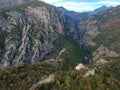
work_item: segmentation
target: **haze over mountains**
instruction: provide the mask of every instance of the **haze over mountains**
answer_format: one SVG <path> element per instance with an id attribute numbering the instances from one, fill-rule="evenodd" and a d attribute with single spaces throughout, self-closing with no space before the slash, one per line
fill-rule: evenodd
<path id="1" fill-rule="evenodd" d="M 67 10 L 61 7 L 56 7 L 48 4 L 41 1 L 25 0 L 19 0 L 16 2 L 12 0 L 8 0 L 6 1 L 2 0 L 0 3 L 1 10 L 0 11 L 0 80 L 0 84 L 1 90 L 35 90 L 80 90 L 98 90 L 96 89 L 104 90 L 108 89 L 111 90 L 116 89 L 114 90 L 119 90 L 120 86 L 119 82 L 120 78 L 120 27 L 119 22 L 120 24 L 120 6 L 114 7 L 108 7 L 104 6 L 95 10 L 92 12 L 86 12 L 80 13 Z M 78 64 L 85 67 L 77 71 L 74 69 Z"/>

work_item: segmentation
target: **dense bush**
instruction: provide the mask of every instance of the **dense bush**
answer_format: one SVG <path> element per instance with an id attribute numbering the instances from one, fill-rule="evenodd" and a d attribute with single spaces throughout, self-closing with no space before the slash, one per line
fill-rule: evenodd
<path id="1" fill-rule="evenodd" d="M 50 67 L 50 66 L 46 64 L 41 62 L 41 63 L 33 65 L 21 65 L 17 67 L 13 67 L 9 68 L 0 69 L 0 89 L 3 90 L 28 90 L 29 87 L 41 77 L 45 76 L 43 75 L 48 75 L 52 73 L 53 72 L 55 71 Z"/>
<path id="2" fill-rule="evenodd" d="M 78 71 L 74 70 L 70 71 L 60 71 L 55 73 L 55 82 L 50 84 L 46 84 L 48 85 L 47 88 L 49 88 L 49 90 L 52 90 L 54 85 L 54 89 L 57 90 L 98 90 L 96 89 L 101 90 L 119 90 L 120 86 L 120 76 L 119 78 L 120 72 L 120 65 L 119 58 L 115 59 L 114 60 L 116 61 L 112 61 L 108 64 L 101 67 L 99 72 L 95 72 L 97 73 L 93 76 L 83 77 L 86 71 L 82 70 L 83 71 Z M 39 87 L 45 88 L 46 86 L 47 85 L 40 85 Z M 36 90 L 40 90 L 42 89 L 36 88 Z"/>

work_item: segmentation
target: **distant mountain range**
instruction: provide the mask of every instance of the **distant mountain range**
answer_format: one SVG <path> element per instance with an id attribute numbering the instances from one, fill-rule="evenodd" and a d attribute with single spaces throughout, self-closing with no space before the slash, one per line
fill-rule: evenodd
<path id="1" fill-rule="evenodd" d="M 98 13 L 106 10 L 110 8 L 112 8 L 112 6 L 108 7 L 104 5 L 105 6 L 102 6 L 92 11 L 87 11 L 93 13 Z M 66 9 L 63 7 L 58 7 L 59 9 L 60 10 L 64 12 L 65 13 L 75 13 L 74 11 L 70 11 Z M 77 13 L 79 13 L 79 12 L 75 12 Z M 81 11 L 81 13 L 82 13 L 82 12 Z"/>
<path id="2" fill-rule="evenodd" d="M 94 14 L 105 11 L 106 10 L 112 7 L 102 6 L 98 8 L 93 11 L 86 12 L 82 12 L 78 13 L 80 12 L 70 11 L 68 10 L 63 7 L 59 7 L 57 8 L 61 11 L 73 21 L 78 22 L 81 20 L 86 19 L 87 19 L 88 15 Z"/>
<path id="3" fill-rule="evenodd" d="M 68 10 L 63 7 L 59 7 L 57 8 L 61 11 L 69 18 L 74 22 L 79 22 L 79 21 L 87 18 L 89 14 L 89 12 L 82 12 L 82 13 L 71 11 Z"/>
<path id="4" fill-rule="evenodd" d="M 110 8 L 112 8 L 112 6 L 108 7 L 106 6 L 102 6 L 98 8 L 93 11 L 93 13 L 98 13 L 106 10 Z"/>

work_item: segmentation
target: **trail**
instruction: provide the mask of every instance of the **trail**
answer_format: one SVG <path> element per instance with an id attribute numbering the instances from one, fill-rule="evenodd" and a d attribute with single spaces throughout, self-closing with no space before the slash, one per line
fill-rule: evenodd
<path id="1" fill-rule="evenodd" d="M 37 86 L 41 84 L 53 82 L 54 80 L 54 74 L 53 74 L 49 75 L 49 76 L 45 78 L 43 76 L 43 79 L 41 79 L 37 82 L 32 85 L 29 89 L 30 90 L 34 90 Z"/>

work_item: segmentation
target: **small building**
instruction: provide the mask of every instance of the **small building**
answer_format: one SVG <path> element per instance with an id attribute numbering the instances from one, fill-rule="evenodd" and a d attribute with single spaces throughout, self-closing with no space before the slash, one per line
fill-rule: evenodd
<path id="1" fill-rule="evenodd" d="M 74 68 L 77 70 L 86 69 L 86 67 L 81 63 L 79 64 Z"/>

